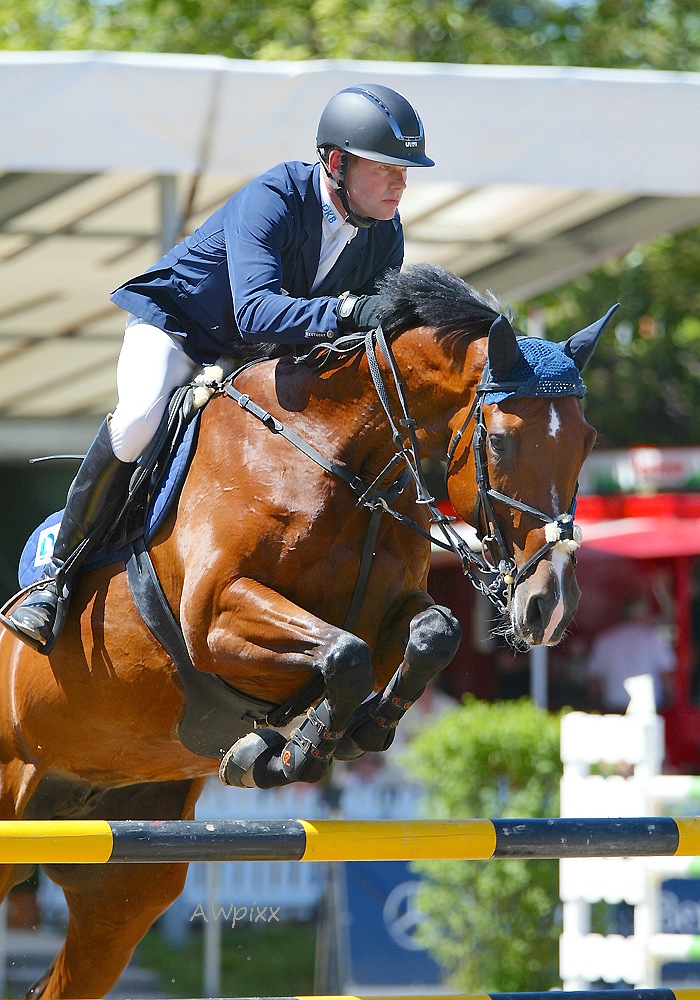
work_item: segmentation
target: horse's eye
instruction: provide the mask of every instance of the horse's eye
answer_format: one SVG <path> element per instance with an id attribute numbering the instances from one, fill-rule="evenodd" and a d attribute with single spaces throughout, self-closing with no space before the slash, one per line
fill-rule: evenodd
<path id="1" fill-rule="evenodd" d="M 503 458 L 509 453 L 510 447 L 510 436 L 506 434 L 490 433 L 488 436 L 488 446 L 495 458 Z"/>

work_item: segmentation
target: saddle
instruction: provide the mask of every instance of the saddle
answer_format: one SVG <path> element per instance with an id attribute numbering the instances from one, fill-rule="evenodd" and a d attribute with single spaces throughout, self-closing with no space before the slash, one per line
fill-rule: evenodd
<path id="1" fill-rule="evenodd" d="M 119 562 L 125 562 L 129 585 L 136 608 L 149 629 L 169 654 L 176 666 L 185 692 L 186 706 L 176 734 L 186 748 L 203 757 L 219 758 L 239 739 L 258 725 L 280 729 L 307 709 L 323 692 L 315 682 L 288 703 L 281 706 L 253 698 L 238 691 L 219 676 L 199 671 L 191 660 L 182 632 L 163 591 L 149 553 L 149 546 L 179 496 L 195 449 L 201 411 L 235 366 L 219 363 L 203 369 L 193 382 L 174 393 L 154 440 L 140 462 L 130 485 L 129 495 L 108 536 L 89 556 L 80 572 Z M 25 546 L 20 560 L 19 581 L 23 588 L 38 580 L 51 554 L 63 511 L 51 515 L 35 530 Z"/>

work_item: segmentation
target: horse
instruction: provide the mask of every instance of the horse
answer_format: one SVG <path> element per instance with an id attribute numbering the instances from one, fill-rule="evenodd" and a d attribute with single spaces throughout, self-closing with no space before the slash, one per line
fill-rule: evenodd
<path id="1" fill-rule="evenodd" d="M 398 722 L 434 676 L 452 660 L 460 639 L 459 624 L 448 608 L 435 605 L 426 589 L 432 542 L 454 550 L 471 582 L 490 597 L 516 643 L 553 645 L 561 639 L 579 602 L 573 558 L 580 539 L 574 521 L 577 476 L 596 436 L 583 414 L 580 374 L 611 314 L 559 345 L 518 336 L 498 305 L 449 272 L 431 265 L 415 265 L 392 277 L 384 289 L 386 306 L 381 328 L 354 342 L 333 343 L 242 366 L 233 378 L 216 383 L 200 417 L 196 447 L 179 499 L 150 544 L 150 556 L 196 672 L 222 679 L 244 696 L 270 708 L 291 704 L 305 718 L 290 733 L 260 719 L 217 759 L 188 749 L 177 735 L 186 708 L 184 689 L 172 658 L 137 612 L 123 561 L 89 569 L 75 587 L 63 633 L 48 656 L 0 629 L 0 819 L 190 819 L 205 780 L 217 771 L 228 784 L 265 787 L 324 778 L 332 762 L 388 749 Z M 186 864 L 44 865 L 44 870 L 65 892 L 69 913 L 65 942 L 53 963 L 28 997 L 99 997 L 115 985 L 142 936 L 183 889 Z M 458 516 L 477 530 L 470 545 L 430 494 L 421 468 L 428 459 L 444 462 L 448 495 Z M 0 868 L 1 895 L 28 876 L 32 866 L 8 863 Z"/>

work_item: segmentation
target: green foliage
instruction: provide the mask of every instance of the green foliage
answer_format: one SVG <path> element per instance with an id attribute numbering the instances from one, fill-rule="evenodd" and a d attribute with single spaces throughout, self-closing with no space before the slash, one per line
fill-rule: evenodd
<path id="1" fill-rule="evenodd" d="M 686 70 L 700 69 L 700 13 L 685 0 L 577 0 L 567 3 L 544 0 L 363 0 L 349 5 L 345 0 L 294 0 L 288 4 L 251 0 L 244 4 L 223 0 L 19 0 L 0 9 L 0 49 L 93 49 L 215 53 L 235 58 L 276 59 L 343 58 L 465 63 L 606 66 Z"/>
<path id="2" fill-rule="evenodd" d="M 700 230 L 696 228 L 680 235 L 664 236 L 636 248 L 623 258 L 611 260 L 602 267 L 540 297 L 527 305 L 542 308 L 548 337 L 561 341 L 602 314 L 617 300 L 622 305 L 583 374 L 587 385 L 586 415 L 599 432 L 598 444 L 603 447 L 626 447 L 638 444 L 662 446 L 697 445 L 700 441 L 700 413 L 697 402 L 700 380 Z"/>
<path id="3" fill-rule="evenodd" d="M 542 991 L 558 986 L 558 939 L 561 932 L 558 892 L 558 862 L 509 860 L 479 862 L 424 862 L 416 866 L 427 878 L 418 902 L 427 918 L 419 930 L 419 938 L 450 975 L 453 987 L 462 992 Z M 560 718 L 535 707 L 530 701 L 487 703 L 469 699 L 460 708 L 443 716 L 414 740 L 406 756 L 408 767 L 427 789 L 430 817 L 459 818 L 540 817 L 558 814 L 560 776 L 559 741 Z"/>

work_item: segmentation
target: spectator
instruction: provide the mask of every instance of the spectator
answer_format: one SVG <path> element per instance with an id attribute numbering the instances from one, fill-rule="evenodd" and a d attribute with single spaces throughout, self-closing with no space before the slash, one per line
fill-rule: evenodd
<path id="1" fill-rule="evenodd" d="M 623 683 L 630 677 L 641 675 L 652 676 L 657 709 L 665 707 L 671 702 L 671 676 L 675 666 L 675 655 L 668 641 L 661 635 L 657 626 L 650 621 L 651 611 L 650 601 L 646 594 L 636 594 L 623 605 L 621 622 L 600 634 L 593 644 L 588 665 L 588 677 L 591 704 L 606 713 L 622 713 L 626 711 L 630 699 Z"/>

